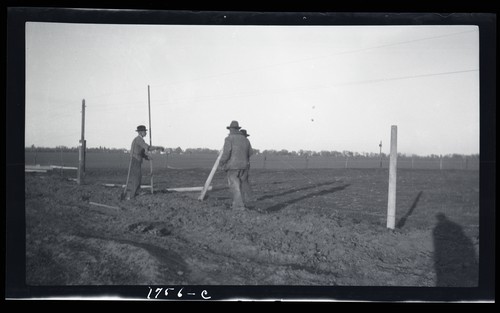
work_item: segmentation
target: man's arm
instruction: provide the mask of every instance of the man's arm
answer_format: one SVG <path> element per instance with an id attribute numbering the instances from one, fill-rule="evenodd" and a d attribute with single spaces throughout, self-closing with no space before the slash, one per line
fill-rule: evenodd
<path id="1" fill-rule="evenodd" d="M 226 136 L 223 148 L 223 151 L 220 159 L 220 163 L 219 163 L 221 168 L 224 168 L 224 166 L 227 162 L 229 159 L 231 155 L 231 142 L 228 136 L 227 138 Z"/>
<path id="2" fill-rule="evenodd" d="M 137 145 L 142 148 L 146 151 L 147 151 L 151 150 L 149 148 L 150 146 L 146 143 L 142 137 L 138 137 L 138 140 L 136 142 Z"/>

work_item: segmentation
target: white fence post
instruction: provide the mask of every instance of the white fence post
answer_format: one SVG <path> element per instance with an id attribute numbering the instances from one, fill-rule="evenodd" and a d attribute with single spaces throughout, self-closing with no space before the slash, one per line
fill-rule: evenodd
<path id="1" fill-rule="evenodd" d="M 397 126 L 393 125 L 391 127 L 391 146 L 390 153 L 389 176 L 388 201 L 387 218 L 387 228 L 394 229 L 395 225 L 396 205 L 396 189 L 397 167 Z"/>

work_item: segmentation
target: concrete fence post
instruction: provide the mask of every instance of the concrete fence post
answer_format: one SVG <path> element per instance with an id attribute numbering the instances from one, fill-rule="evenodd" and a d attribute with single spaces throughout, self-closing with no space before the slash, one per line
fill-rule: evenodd
<path id="1" fill-rule="evenodd" d="M 395 225 L 396 205 L 396 189 L 397 167 L 397 126 L 393 125 L 391 128 L 391 146 L 390 153 L 389 176 L 388 201 L 387 218 L 387 228 L 394 229 Z"/>

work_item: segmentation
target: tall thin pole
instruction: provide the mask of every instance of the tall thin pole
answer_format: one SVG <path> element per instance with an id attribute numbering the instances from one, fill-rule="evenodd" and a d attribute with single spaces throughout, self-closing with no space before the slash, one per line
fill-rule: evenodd
<path id="1" fill-rule="evenodd" d="M 149 120 L 149 132 L 150 146 L 152 146 L 152 137 L 151 122 L 151 118 L 150 99 L 150 87 L 148 84 L 148 102 Z M 152 195 L 154 193 L 153 184 L 153 163 L 152 159 L 149 161 L 150 163 L 151 185 L 151 191 Z"/>
<path id="2" fill-rule="evenodd" d="M 148 84 L 148 103 L 149 119 L 149 133 L 150 145 L 152 145 L 152 139 L 151 122 L 151 117 L 150 100 L 150 87 Z"/>
<path id="3" fill-rule="evenodd" d="M 85 99 L 82 99 L 82 125 L 81 138 L 83 154 L 82 153 L 83 161 L 83 173 L 85 173 L 86 167 L 86 149 L 85 130 L 85 107 L 86 107 L 85 103 Z"/>
<path id="4" fill-rule="evenodd" d="M 397 160 L 397 126 L 393 125 L 391 127 L 391 146 L 390 153 L 389 176 L 388 201 L 387 222 L 387 228 L 394 229 L 395 225 L 396 205 L 396 194 Z"/>
<path id="5" fill-rule="evenodd" d="M 81 132 L 81 136 L 79 148 L 79 163 L 77 177 L 77 183 L 80 184 L 82 183 L 83 179 L 85 164 L 85 139 L 84 133 L 85 129 L 84 124 L 85 126 L 85 101 L 83 98 L 82 103 L 82 119 Z"/>
<path id="6" fill-rule="evenodd" d="M 381 140 L 379 145 L 380 149 L 379 155 L 380 159 L 380 168 L 382 168 L 382 157 L 381 150 L 382 146 L 382 142 Z"/>

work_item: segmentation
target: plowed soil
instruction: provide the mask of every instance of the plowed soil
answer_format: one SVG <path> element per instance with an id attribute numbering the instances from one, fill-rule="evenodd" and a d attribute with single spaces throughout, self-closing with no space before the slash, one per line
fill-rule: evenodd
<path id="1" fill-rule="evenodd" d="M 256 199 L 243 212 L 230 209 L 231 197 L 224 174 L 217 171 L 204 201 L 197 200 L 201 192 L 168 192 L 168 188 L 203 186 L 209 174 L 208 169 L 177 170 L 164 168 L 154 175 L 154 193 L 147 187 L 142 189 L 143 194 L 130 201 L 120 200 L 121 187 L 108 187 L 102 184 L 125 184 L 127 170 L 87 171 L 83 184 L 79 185 L 73 180 L 76 172 L 55 170 L 44 173 L 26 173 L 25 182 L 26 238 L 26 280 L 28 285 L 38 286 L 97 285 L 289 285 L 312 286 L 416 286 L 420 287 L 451 286 L 472 287 L 478 284 L 479 226 L 479 175 L 477 171 L 398 170 L 396 229 L 386 228 L 388 173 L 385 169 L 355 169 L 251 170 L 250 180 Z M 149 184 L 148 168 L 144 168 L 143 184 Z"/>

